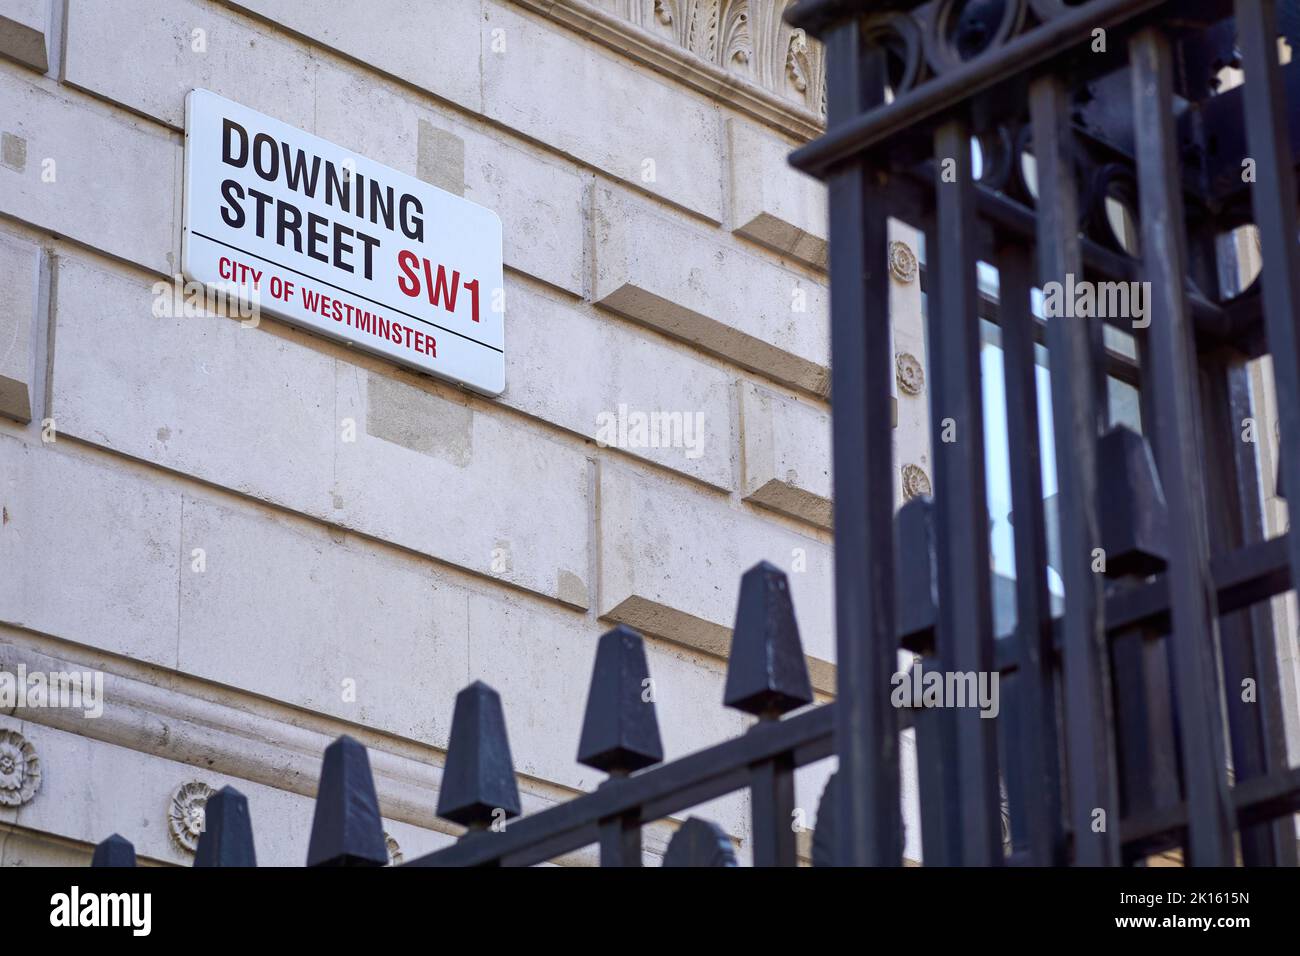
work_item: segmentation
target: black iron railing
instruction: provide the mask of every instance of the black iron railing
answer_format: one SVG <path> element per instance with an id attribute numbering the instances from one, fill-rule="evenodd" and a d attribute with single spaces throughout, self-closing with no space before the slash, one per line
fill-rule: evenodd
<path id="1" fill-rule="evenodd" d="M 928 863 L 994 864 L 1005 859 L 994 822 L 1000 784 L 1010 803 L 1012 862 L 1116 864 L 1180 845 L 1190 863 L 1231 864 L 1238 853 L 1246 864 L 1295 863 L 1300 772 L 1287 767 L 1268 597 L 1287 591 L 1300 542 L 1264 539 L 1254 447 L 1241 442 L 1242 420 L 1252 415 L 1245 362 L 1267 351 L 1275 360 L 1285 480 L 1300 481 L 1296 283 L 1295 111 L 1286 106 L 1300 66 L 1279 64 L 1278 37 L 1298 38 L 1291 4 L 1280 25 L 1272 1 L 1162 3 L 1157 0 L 938 0 L 930 3 L 803 0 L 791 17 L 828 45 L 828 131 L 794 155 L 794 165 L 825 180 L 830 191 L 839 676 L 837 746 L 847 805 L 881 807 L 897 799 L 895 752 L 881 743 L 895 725 L 880 701 L 893 668 L 882 634 L 893 632 L 891 523 L 892 478 L 880 461 L 888 422 L 888 285 L 881 252 L 890 215 L 924 229 L 931 260 L 929 331 L 935 502 L 916 505 L 915 525 L 933 524 L 935 581 L 913 583 L 936 594 L 933 635 L 913 645 L 926 671 L 1001 671 L 1004 706 L 997 733 L 971 709 L 917 715 L 923 855 Z M 1015 545 L 1017 626 L 995 638 L 990 621 L 976 262 L 997 267 Z M 1113 424 L 1108 413 L 1103 319 L 1033 316 L 1031 289 L 1066 280 L 1149 282 L 1146 324 L 1109 316 L 1136 340 L 1143 435 Z M 1049 353 L 1064 614 L 1054 620 L 1048 595 L 1033 348 L 1041 333 Z M 1262 280 L 1232 301 L 1219 288 L 1214 252 L 1217 236 L 1253 220 L 1265 250 Z M 897 863 L 897 837 L 878 814 L 850 814 L 840 836 L 845 862 Z M 1216 76 L 1225 66 L 1244 69 L 1245 85 L 1218 93 Z M 1252 157 L 1268 176 L 1229 176 Z M 1115 208 L 1131 217 L 1132 230 L 1111 228 Z M 978 144 L 983 170 L 971 170 L 972 142 Z M 916 564 L 898 569 L 904 581 L 917 577 Z M 945 422 L 958 438 L 940 440 Z"/>
<path id="2" fill-rule="evenodd" d="M 785 573 L 763 562 L 742 578 L 723 703 L 759 718 L 744 735 L 665 764 L 642 636 L 620 625 L 599 640 L 577 760 L 609 775 L 594 791 L 519 820 L 520 805 L 500 696 L 483 682 L 474 682 L 457 696 L 437 807 L 438 816 L 468 828 L 456 844 L 404 864 L 408 866 L 529 865 L 598 843 L 603 866 L 641 866 L 641 829 L 646 825 L 734 791 L 748 791 L 753 811 L 752 854 L 756 865 L 796 865 L 798 829 L 793 776 L 796 768 L 827 758 L 833 753 L 834 704 L 811 705 L 813 696 Z M 383 865 L 388 859 L 379 804 L 365 747 L 345 735 L 325 750 L 307 865 Z M 243 866 L 255 864 L 254 837 L 245 796 L 227 786 L 209 798 L 195 866 Z M 735 866 L 732 840 L 715 824 L 692 817 L 672 835 L 663 865 Z M 116 834 L 96 848 L 94 865 L 134 865 L 134 849 Z M 829 863 L 826 826 L 814 855 Z"/>

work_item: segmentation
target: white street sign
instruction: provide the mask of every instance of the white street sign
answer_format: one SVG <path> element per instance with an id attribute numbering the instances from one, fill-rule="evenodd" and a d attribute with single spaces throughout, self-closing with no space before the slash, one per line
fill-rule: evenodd
<path id="1" fill-rule="evenodd" d="M 490 395 L 504 391 L 504 310 L 501 221 L 495 212 L 202 89 L 186 96 L 183 270 L 190 279 L 250 297 L 263 312 Z"/>

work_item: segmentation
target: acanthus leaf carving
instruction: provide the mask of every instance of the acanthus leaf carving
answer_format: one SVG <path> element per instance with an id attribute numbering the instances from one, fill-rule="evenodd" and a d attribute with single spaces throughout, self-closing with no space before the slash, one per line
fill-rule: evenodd
<path id="1" fill-rule="evenodd" d="M 596 0 L 601 5 L 642 28 L 668 38 L 695 57 L 725 69 L 824 116 L 825 109 L 825 63 L 820 44 L 784 22 L 781 15 L 796 0 Z"/>

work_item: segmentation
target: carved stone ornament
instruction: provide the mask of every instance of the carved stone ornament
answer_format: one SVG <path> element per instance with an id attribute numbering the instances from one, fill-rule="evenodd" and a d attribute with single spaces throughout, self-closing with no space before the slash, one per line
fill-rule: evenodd
<path id="1" fill-rule="evenodd" d="M 173 838 L 181 849 L 190 853 L 196 852 L 199 839 L 204 827 L 206 802 L 216 791 L 205 783 L 193 781 L 182 785 L 173 793 L 168 814 L 169 828 Z"/>
<path id="2" fill-rule="evenodd" d="M 31 800 L 39 789 L 41 778 L 40 760 L 32 743 L 21 734 L 12 730 L 0 730 L 0 806 L 19 806 Z"/>
<path id="3" fill-rule="evenodd" d="M 781 15 L 795 0 L 596 0 L 596 4 L 669 41 L 701 60 L 708 62 L 819 114 L 825 113 L 825 62 L 821 44 L 784 22 Z"/>
<path id="4" fill-rule="evenodd" d="M 911 283 L 916 279 L 918 266 L 916 256 L 905 242 L 894 240 L 889 243 L 888 250 L 890 271 L 894 278 L 903 283 Z"/>
<path id="5" fill-rule="evenodd" d="M 384 835 L 388 858 L 388 865 L 395 866 L 402 864 L 404 858 L 399 843 L 385 830 Z"/>
<path id="6" fill-rule="evenodd" d="M 932 488 L 930 480 L 926 472 L 916 464 L 905 464 L 902 469 L 902 482 L 905 499 L 910 500 L 919 496 L 928 496 L 932 494 Z"/>
<path id="7" fill-rule="evenodd" d="M 899 388 L 905 393 L 911 395 L 919 395 L 924 388 L 925 377 L 922 365 L 914 356 L 906 352 L 896 353 L 896 375 Z"/>

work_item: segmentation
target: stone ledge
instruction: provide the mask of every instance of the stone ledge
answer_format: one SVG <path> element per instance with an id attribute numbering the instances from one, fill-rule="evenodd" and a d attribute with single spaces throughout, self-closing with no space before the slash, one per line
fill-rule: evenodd
<path id="1" fill-rule="evenodd" d="M 701 92 L 725 102 L 729 106 L 766 124 L 806 141 L 824 133 L 824 117 L 695 55 L 672 42 L 659 38 L 621 16 L 601 9 L 587 0 L 513 0 L 518 4 L 585 35 L 626 56 Z"/>
<path id="2" fill-rule="evenodd" d="M 0 17 L 0 54 L 43 73 L 49 69 L 49 38 L 51 19 L 50 0 L 8 0 Z"/>
<path id="3" fill-rule="evenodd" d="M 212 780 L 224 776 L 297 796 L 295 816 L 254 817 L 254 839 L 275 827 L 309 828 L 323 751 L 342 732 L 358 738 L 366 745 L 384 818 L 424 830 L 433 844 L 417 852 L 401 838 L 405 860 L 445 844 L 463 828 L 435 816 L 444 752 L 430 747 L 424 757 L 412 757 L 385 748 L 386 737 L 347 723 L 329 721 L 325 731 L 267 717 L 237 703 L 221 704 L 166 686 L 167 675 L 157 674 L 158 684 L 105 670 L 104 695 L 108 703 L 101 718 L 87 721 L 79 711 L 56 708 L 30 708 L 0 712 L 0 726 L 12 721 L 41 747 L 39 727 L 96 741 L 195 769 L 172 773 L 177 786 L 191 776 Z M 13 672 L 20 663 L 30 671 L 79 671 L 103 668 L 110 662 L 78 660 L 44 653 L 13 641 L 13 636 L 0 633 L 0 669 Z M 581 792 L 520 776 L 520 795 L 524 814 L 538 813 Z M 191 860 L 169 843 L 145 842 L 152 832 L 144 829 L 135 833 L 122 832 L 145 855 L 160 861 L 188 865 Z M 648 862 L 657 863 L 677 825 L 674 818 L 648 825 L 643 831 Z M 109 834 L 86 831 L 84 817 L 49 831 L 59 837 L 92 845 Z M 596 847 L 588 847 L 554 861 L 570 865 L 594 865 L 599 861 Z M 167 792 L 157 793 L 159 824 L 165 819 Z M 13 820 L 14 811 L 0 809 L 0 823 Z M 49 792 L 37 794 L 35 800 L 50 799 Z M 281 864 L 300 865 L 292 859 Z"/>

